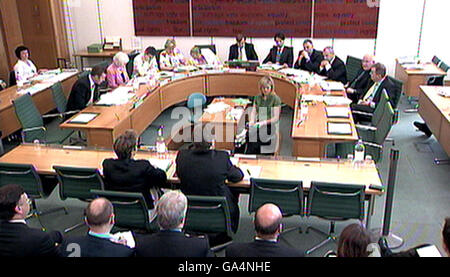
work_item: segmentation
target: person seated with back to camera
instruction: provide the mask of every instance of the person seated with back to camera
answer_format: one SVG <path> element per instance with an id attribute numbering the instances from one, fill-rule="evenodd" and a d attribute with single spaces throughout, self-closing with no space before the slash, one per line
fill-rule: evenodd
<path id="1" fill-rule="evenodd" d="M 204 65 L 217 66 L 221 64 L 219 58 L 208 48 L 204 48 L 200 49 L 199 47 L 193 47 L 190 51 L 191 58 L 188 63 L 193 66 Z"/>
<path id="2" fill-rule="evenodd" d="M 226 257 L 304 257 L 303 251 L 280 244 L 278 240 L 279 236 L 282 231 L 282 223 L 281 225 L 282 215 L 278 206 L 268 203 L 258 208 L 255 214 L 254 223 L 254 227 L 256 232 L 256 236 L 253 242 L 247 243 L 234 243 L 226 248 Z"/>
<path id="3" fill-rule="evenodd" d="M 164 71 L 172 71 L 178 67 L 187 64 L 187 62 L 184 57 L 180 50 L 176 47 L 176 43 L 174 39 L 167 39 L 164 46 L 164 50 L 161 52 L 160 57 L 160 69 Z"/>
<path id="4" fill-rule="evenodd" d="M 281 100 L 275 92 L 275 85 L 273 79 L 269 76 L 263 76 L 259 82 L 259 88 L 260 94 L 254 97 L 254 101 L 250 116 L 248 137 L 247 140 L 247 154 L 261 154 L 262 147 L 268 147 L 274 143 L 273 138 L 276 131 L 277 133 L 281 110 Z"/>
<path id="5" fill-rule="evenodd" d="M 143 77 L 144 76 L 151 76 L 155 74 L 159 71 L 156 57 L 157 53 L 157 50 L 153 47 L 151 46 L 146 48 L 146 50 L 142 53 L 138 54 L 134 59 L 133 66 L 133 76 Z"/>
<path id="6" fill-rule="evenodd" d="M 128 247 L 125 240 L 114 237 L 110 233 L 115 223 L 115 216 L 113 206 L 111 202 L 105 198 L 97 198 L 90 202 L 85 210 L 85 222 L 89 229 L 88 233 L 83 236 L 72 236 L 67 238 L 65 242 L 61 247 L 65 257 L 127 257 L 134 256 L 134 249 Z"/>
<path id="7" fill-rule="evenodd" d="M 163 194 L 156 205 L 157 221 L 161 231 L 154 234 L 136 238 L 136 256 L 141 257 L 209 257 L 214 256 L 210 249 L 209 243 L 207 237 L 194 237 L 184 233 L 183 228 L 185 223 L 187 208 L 187 197 L 180 191 L 175 191 L 171 190 Z"/>
<path id="8" fill-rule="evenodd" d="M 129 58 L 128 55 L 123 52 L 118 52 L 113 58 L 113 62 L 108 66 L 107 71 L 107 76 L 106 76 L 108 83 L 108 87 L 112 89 L 114 89 L 120 86 L 124 85 L 129 81 L 129 77 L 126 68 L 127 63 L 129 62 Z"/>
<path id="9" fill-rule="evenodd" d="M 166 184 L 167 180 L 166 172 L 158 168 L 153 167 L 148 160 L 138 160 L 134 159 L 134 155 L 137 150 L 137 133 L 133 130 L 127 130 L 124 134 L 120 135 L 115 141 L 113 147 L 118 159 L 105 159 L 102 164 L 103 168 L 103 173 L 105 180 L 105 190 L 132 192 L 138 192 L 142 193 L 149 210 L 150 223 L 153 221 L 156 215 L 154 211 L 154 205 L 161 193 L 160 188 Z"/>
<path id="10" fill-rule="evenodd" d="M 243 172 L 237 167 L 232 164 L 228 152 L 219 150 L 211 149 L 211 144 L 207 142 L 202 137 L 202 141 L 193 143 L 189 149 L 179 151 L 176 160 L 176 172 L 179 179 L 180 179 L 182 192 L 187 195 L 220 196 L 225 196 L 230 207 L 231 221 L 231 228 L 235 233 L 238 228 L 240 211 L 238 205 L 239 197 L 239 193 L 233 193 L 225 182 L 238 182 L 242 180 L 244 176 Z"/>

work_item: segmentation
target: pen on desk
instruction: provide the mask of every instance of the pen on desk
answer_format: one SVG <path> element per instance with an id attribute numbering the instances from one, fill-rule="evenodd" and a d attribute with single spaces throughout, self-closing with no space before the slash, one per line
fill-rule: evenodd
<path id="1" fill-rule="evenodd" d="M 115 115 L 118 121 L 120 121 L 120 119 L 117 113 L 115 113 Z"/>
<path id="2" fill-rule="evenodd" d="M 251 178 L 251 173 L 249 169 L 247 169 L 247 172 Z"/>

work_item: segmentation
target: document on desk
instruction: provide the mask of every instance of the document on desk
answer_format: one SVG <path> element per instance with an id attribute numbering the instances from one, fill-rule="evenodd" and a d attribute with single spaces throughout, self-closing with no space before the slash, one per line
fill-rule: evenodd
<path id="1" fill-rule="evenodd" d="M 288 68 L 278 71 L 284 74 L 293 76 L 298 77 L 310 77 L 311 74 L 308 72 L 303 70 Z"/>
<path id="2" fill-rule="evenodd" d="M 169 169 L 173 162 L 171 159 L 162 159 L 150 158 L 148 159 L 150 163 L 150 164 L 154 165 L 153 166 L 165 171 L 169 170 Z"/>
<path id="3" fill-rule="evenodd" d="M 39 92 L 51 87 L 54 84 L 48 83 L 38 83 L 34 85 L 25 89 L 18 91 L 19 94 L 24 94 L 29 93 L 32 95 Z"/>
<path id="4" fill-rule="evenodd" d="M 244 180 L 250 180 L 251 177 L 256 178 L 257 178 L 260 176 L 262 168 L 261 166 L 254 166 L 246 164 L 240 164 L 239 167 L 242 171 L 244 174 Z"/>
<path id="5" fill-rule="evenodd" d="M 63 72 L 61 73 L 56 75 L 50 76 L 52 77 L 46 80 L 48 82 L 55 83 L 60 82 L 74 75 L 74 72 Z"/>
<path id="6" fill-rule="evenodd" d="M 126 245 L 131 248 L 135 248 L 135 241 L 131 231 L 126 231 L 128 232 L 120 232 L 112 234 L 111 236 L 118 241 L 125 240 L 126 240 Z"/>
<path id="7" fill-rule="evenodd" d="M 398 63 L 403 65 L 404 64 L 413 64 L 417 63 L 417 57 L 415 56 L 403 56 L 398 58 L 397 59 Z"/>
<path id="8" fill-rule="evenodd" d="M 430 245 L 432 246 L 423 247 L 416 249 L 417 252 L 420 257 L 442 257 L 442 256 L 439 251 L 435 245 Z"/>
<path id="9" fill-rule="evenodd" d="M 331 82 L 323 81 L 319 83 L 321 84 L 320 85 L 322 89 L 322 90 L 327 91 L 341 91 L 345 90 L 344 85 L 340 82 Z"/>
<path id="10" fill-rule="evenodd" d="M 130 87 L 123 86 L 117 88 L 111 92 L 110 93 L 102 94 L 100 97 L 99 101 L 96 102 L 96 105 L 106 105 L 104 106 L 122 105 L 128 103 L 131 98 L 136 94 L 132 93 L 131 94 L 132 88 Z"/>
<path id="11" fill-rule="evenodd" d="M 224 111 L 230 107 L 230 105 L 229 105 L 224 102 L 217 102 L 209 105 L 205 110 L 203 111 L 211 114 L 218 113 Z"/>
<path id="12" fill-rule="evenodd" d="M 326 107 L 326 113 L 328 118 L 349 118 L 350 114 L 350 109 L 347 107 Z"/>
<path id="13" fill-rule="evenodd" d="M 324 101 L 324 96 L 322 95 L 303 94 L 301 99 L 302 101 L 311 102 L 311 101 L 322 102 Z"/>
<path id="14" fill-rule="evenodd" d="M 260 67 L 260 69 L 273 70 L 277 71 L 283 68 L 283 66 L 282 65 L 274 64 L 262 64 Z"/>
<path id="15" fill-rule="evenodd" d="M 349 123 L 343 122 L 328 122 L 327 125 L 328 130 L 328 134 L 341 135 L 351 135 L 352 133 L 351 125 Z"/>
<path id="16" fill-rule="evenodd" d="M 345 97 L 341 96 L 324 96 L 323 99 L 324 103 L 328 106 L 336 106 L 345 105 L 349 105 L 353 102 L 351 100 Z"/>
<path id="17" fill-rule="evenodd" d="M 422 64 L 407 64 L 403 65 L 404 68 L 408 70 L 422 70 L 424 69 L 424 65 Z"/>
<path id="18" fill-rule="evenodd" d="M 445 97 L 450 97 L 450 87 L 442 87 L 438 89 L 438 95 Z"/>
<path id="19" fill-rule="evenodd" d="M 81 113 L 67 123 L 78 124 L 86 124 L 93 120 L 95 118 L 100 114 L 98 113 Z"/>

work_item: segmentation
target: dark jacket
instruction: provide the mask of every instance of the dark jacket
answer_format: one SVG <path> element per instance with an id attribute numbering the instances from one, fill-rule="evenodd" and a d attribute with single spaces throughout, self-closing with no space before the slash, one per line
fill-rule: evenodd
<path id="1" fill-rule="evenodd" d="M 121 244 L 113 242 L 106 238 L 102 238 L 96 237 L 88 234 L 80 237 L 71 237 L 67 238 L 65 243 L 61 246 L 61 250 L 65 257 L 127 257 L 134 256 L 134 249 L 133 249 Z"/>
<path id="2" fill-rule="evenodd" d="M 247 243 L 234 243 L 226 248 L 225 256 L 228 257 L 302 257 L 304 256 L 303 252 L 294 248 L 289 247 L 282 245 L 278 242 L 274 242 L 255 239 L 253 242 Z"/>
<path id="3" fill-rule="evenodd" d="M 210 249 L 209 243 L 207 237 L 191 237 L 188 235 L 181 232 L 171 231 L 160 231 L 160 232 L 150 235 L 142 237 L 140 240 L 136 240 L 136 256 L 141 257 L 212 257 L 214 256 Z"/>
<path id="4" fill-rule="evenodd" d="M 67 111 L 71 111 L 80 110 L 84 109 L 89 101 L 91 96 L 91 87 L 89 78 L 89 74 L 81 78 L 76 81 L 73 86 L 67 102 Z M 99 100 L 98 86 L 95 86 L 93 102 Z"/>
<path id="5" fill-rule="evenodd" d="M 254 48 L 253 44 L 249 43 L 245 43 L 245 46 L 244 46 L 247 59 L 248 60 L 258 60 L 258 57 L 254 49 Z M 229 56 L 228 60 L 233 60 L 238 59 L 239 55 L 238 46 L 237 44 L 234 44 L 230 46 L 229 52 Z"/>
<path id="6" fill-rule="evenodd" d="M 149 209 L 153 209 L 154 206 L 152 197 L 149 190 L 153 187 L 161 187 L 166 183 L 167 179 L 166 173 L 162 170 L 152 166 L 149 161 L 145 160 L 123 159 L 125 160 L 111 159 L 105 159 L 103 162 L 103 174 L 105 178 L 105 189 L 109 190 L 131 192 L 141 192 L 145 199 Z"/>
<path id="7" fill-rule="evenodd" d="M 321 52 L 317 51 L 314 49 L 312 55 L 311 53 L 310 58 L 308 61 L 304 57 L 299 64 L 299 61 L 301 55 L 304 50 L 300 51 L 298 57 L 298 58 L 294 66 L 295 69 L 299 69 L 311 72 L 318 73 L 320 64 L 324 58 Z"/>
<path id="8" fill-rule="evenodd" d="M 399 87 L 396 86 L 388 76 L 386 76 L 386 77 L 377 89 L 377 90 L 374 97 L 372 101 L 375 103 L 375 108 L 366 105 L 354 104 L 351 105 L 352 110 L 356 110 L 364 112 L 373 113 L 381 98 L 381 94 L 384 88 L 388 94 L 391 103 L 393 108 L 395 109 L 396 107 L 396 103 L 394 103 L 400 96 L 401 91 L 400 91 Z M 362 94 L 358 100 L 362 100 L 366 94 Z M 371 85 L 369 88 L 370 89 Z"/>
<path id="9" fill-rule="evenodd" d="M 355 103 L 362 97 L 364 96 L 369 89 L 374 83 L 370 75 L 370 70 L 366 71 L 361 68 L 358 72 L 355 78 L 349 82 L 349 88 L 351 88 L 355 90 L 355 92 L 351 94 L 348 94 L 349 98 Z"/>
<path id="10" fill-rule="evenodd" d="M 320 75 L 325 76 L 332 80 L 341 82 L 344 84 L 348 83 L 347 82 L 347 74 L 346 67 L 344 63 L 339 57 L 335 56 L 335 58 L 332 64 L 331 63 L 331 68 L 328 72 L 325 67 L 324 69 L 319 72 Z M 320 71 L 320 66 L 319 69 Z"/>
<path id="11" fill-rule="evenodd" d="M 293 66 L 293 49 L 292 47 L 284 46 L 283 50 L 280 57 L 279 63 L 280 65 L 287 64 L 289 68 Z M 270 51 L 269 53 L 263 62 L 264 63 L 273 62 L 271 63 L 276 63 L 277 50 L 277 46 L 274 46 Z"/>
<path id="12" fill-rule="evenodd" d="M 63 235 L 59 232 L 45 232 L 39 229 L 31 228 L 22 223 L 10 223 L 5 221 L 5 222 L 0 223 L 0 256 L 13 256 L 17 257 L 32 256 L 61 256 L 60 250 L 56 245 L 56 243 L 63 243 Z"/>
<path id="13" fill-rule="evenodd" d="M 226 196 L 230 209 L 232 224 L 232 229 L 236 232 L 239 219 L 239 213 L 238 200 L 231 192 L 225 182 L 227 180 L 231 182 L 237 182 L 243 179 L 244 175 L 240 169 L 232 165 L 227 152 L 214 150 L 201 151 L 191 150 L 182 150 L 178 152 L 176 160 L 176 173 L 181 182 L 181 189 L 184 194 L 189 195 L 220 196 Z"/>

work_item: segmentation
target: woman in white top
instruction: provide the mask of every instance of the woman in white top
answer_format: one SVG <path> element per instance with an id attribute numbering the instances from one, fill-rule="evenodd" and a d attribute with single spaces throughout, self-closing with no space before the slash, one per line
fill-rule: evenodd
<path id="1" fill-rule="evenodd" d="M 174 39 L 168 39 L 165 44 L 164 46 L 165 50 L 161 52 L 160 57 L 160 69 L 163 70 L 168 71 L 172 71 L 179 66 L 184 65 L 186 65 L 186 61 L 183 55 L 180 50 L 176 47 L 176 43 Z"/>
<path id="2" fill-rule="evenodd" d="M 143 52 L 145 53 L 141 53 L 134 58 L 134 63 L 133 76 L 146 76 L 153 75 L 158 72 L 158 67 L 156 58 L 157 52 L 155 48 L 150 46 Z"/>
<path id="3" fill-rule="evenodd" d="M 23 83 L 30 79 L 38 74 L 37 68 L 29 58 L 30 52 L 28 48 L 24 46 L 20 46 L 16 48 L 15 53 L 18 59 L 17 63 L 15 64 L 14 69 L 17 84 L 18 83 Z"/>

